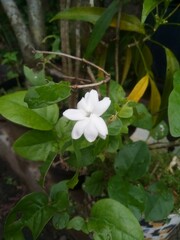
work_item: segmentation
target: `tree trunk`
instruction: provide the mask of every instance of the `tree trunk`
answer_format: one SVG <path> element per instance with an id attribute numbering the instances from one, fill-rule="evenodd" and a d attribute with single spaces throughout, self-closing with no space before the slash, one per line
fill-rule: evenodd
<path id="1" fill-rule="evenodd" d="M 41 0 L 26 0 L 27 2 L 28 8 L 29 24 L 31 32 L 32 37 L 34 42 L 35 47 L 38 49 L 43 49 L 42 39 L 43 40 L 45 36 L 45 32 L 44 15 L 43 8 Z"/>
<path id="2" fill-rule="evenodd" d="M 25 62 L 26 63 L 29 65 L 33 62 L 32 48 L 34 48 L 33 42 L 31 36 L 27 27 L 25 24 L 21 14 L 14 0 L 0 0 L 0 4 L 1 3 L 4 10 L 8 17 L 11 24 L 13 30 L 16 36 L 22 55 Z"/>

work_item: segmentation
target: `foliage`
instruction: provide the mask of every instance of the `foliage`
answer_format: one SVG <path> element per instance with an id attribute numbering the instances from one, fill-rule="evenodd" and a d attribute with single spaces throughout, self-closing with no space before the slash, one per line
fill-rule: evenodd
<path id="1" fill-rule="evenodd" d="M 138 140 L 134 143 L 129 137 L 129 127 L 139 127 L 149 130 L 151 135 L 158 141 L 167 135 L 169 125 L 171 136 L 180 137 L 179 121 L 180 77 L 179 64 L 172 51 L 165 46 L 161 46 L 164 50 L 167 64 L 166 69 L 166 81 L 160 94 L 152 69 L 152 53 L 147 44 L 153 40 L 153 35 L 160 25 L 165 24 L 168 18 L 166 12 L 171 1 L 155 1 L 143 0 L 142 18 L 122 12 L 120 1 L 114 0 L 107 8 L 91 7 L 70 8 L 57 14 L 52 20 L 79 20 L 91 23 L 92 31 L 87 46 L 83 53 L 88 60 L 58 52 L 36 51 L 35 59 L 42 67 L 34 69 L 24 66 L 24 74 L 30 86 L 26 90 L 13 92 L 0 97 L 0 114 L 10 121 L 28 128 L 27 132 L 15 141 L 13 147 L 16 153 L 31 161 L 37 161 L 41 163 L 40 170 L 41 176 L 39 180 L 40 185 L 44 188 L 46 176 L 56 156 L 60 156 L 69 169 L 74 170 L 74 176 L 70 179 L 65 180 L 51 186 L 50 192 L 32 193 L 22 198 L 11 211 L 6 220 L 4 232 L 4 239 L 20 240 L 24 238 L 24 232 L 27 228 L 32 234 L 32 239 L 37 239 L 46 224 L 51 220 L 55 229 L 73 229 L 92 235 L 95 240 L 105 239 L 139 240 L 143 239 L 143 234 L 138 221 L 143 217 L 149 221 L 164 219 L 173 210 L 174 198 L 172 193 L 166 186 L 166 181 L 157 181 L 157 179 L 146 179 L 151 169 L 151 152 L 147 142 Z M 98 138 L 93 142 L 89 142 L 83 137 L 73 140 L 71 133 L 74 124 L 63 116 L 63 112 L 71 98 L 76 102 L 77 97 L 81 97 L 83 93 L 79 89 L 87 87 L 91 88 L 96 87 L 103 98 L 108 92 L 111 102 L 109 109 L 102 116 L 107 125 L 109 135 L 104 139 Z M 55 66 L 58 56 L 67 57 L 83 64 L 82 71 L 85 76 L 85 65 L 92 67 L 90 80 L 81 76 L 65 76 L 61 75 L 64 80 L 56 81 L 48 74 L 49 66 Z M 85 180 L 82 188 L 84 192 L 92 197 L 89 213 L 85 215 L 76 213 L 76 207 L 71 198 L 70 190 L 77 186 L 82 169 L 85 173 Z M 163 4 L 162 15 L 155 13 L 154 24 L 150 30 L 146 23 L 147 17 L 161 5 L 158 4 Z M 116 32 L 113 36 L 119 40 L 118 36 L 122 34 L 122 38 L 119 42 L 107 41 L 106 36 L 112 29 Z M 108 72 L 112 72 L 112 77 L 116 78 L 117 74 L 121 69 L 123 74 L 116 81 L 111 80 Z M 99 48 L 106 52 L 104 62 L 98 55 Z M 148 104 L 139 103 L 149 90 Z M 141 80 L 132 83 L 133 88 L 129 87 L 129 78 Z M 162 115 L 161 112 L 165 107 L 169 107 Z M 108 64 L 108 60 L 114 57 L 112 63 Z M 84 104 L 81 110 L 78 104 L 78 110 L 83 112 Z M 168 113 L 168 127 L 165 122 Z M 106 41 L 105 45 L 101 44 L 101 40 Z M 128 1 L 122 1 L 125 6 Z M 121 43 L 122 49 L 117 48 Z M 85 113 L 92 113 L 90 109 Z M 86 114 L 85 119 L 91 117 Z M 114 53 L 109 53 L 112 48 Z M 118 57 L 121 52 L 123 57 Z M 120 15 L 120 22 L 117 21 Z M 107 72 L 103 69 L 107 68 Z M 94 128 L 98 127 L 94 124 Z"/>

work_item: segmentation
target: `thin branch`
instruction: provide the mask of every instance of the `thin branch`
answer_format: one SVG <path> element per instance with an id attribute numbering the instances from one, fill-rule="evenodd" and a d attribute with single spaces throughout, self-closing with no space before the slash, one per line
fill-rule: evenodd
<path id="1" fill-rule="evenodd" d="M 173 147 L 180 146 L 180 142 L 178 141 L 173 141 L 175 142 L 170 142 L 164 143 L 160 142 L 149 144 L 148 146 L 150 150 L 157 149 L 168 148 Z"/>
<path id="2" fill-rule="evenodd" d="M 63 57 L 72 59 L 78 61 L 79 61 L 95 68 L 98 70 L 103 72 L 105 77 L 105 79 L 101 81 L 95 83 L 87 84 L 83 84 L 81 85 L 77 84 L 70 86 L 75 89 L 78 88 L 86 88 L 95 87 L 109 82 L 111 78 L 110 74 L 104 70 L 104 69 L 93 63 L 83 58 L 78 57 L 70 55 L 65 53 L 59 52 L 44 51 L 36 50 L 34 48 L 33 53 L 36 54 L 34 53 L 48 54 L 52 54 Z"/>

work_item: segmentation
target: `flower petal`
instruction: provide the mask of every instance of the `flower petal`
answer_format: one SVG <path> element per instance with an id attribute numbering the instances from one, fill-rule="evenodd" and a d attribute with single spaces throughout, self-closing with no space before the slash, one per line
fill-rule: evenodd
<path id="1" fill-rule="evenodd" d="M 86 101 L 84 97 L 78 102 L 77 107 L 77 108 L 84 111 L 84 112 L 88 112 L 88 106 Z"/>
<path id="2" fill-rule="evenodd" d="M 89 123 L 88 124 L 84 130 L 84 135 L 86 139 L 90 142 L 96 141 L 94 140 L 96 139 L 98 135 L 98 131 L 93 120 L 92 120 L 90 116 L 89 121 Z"/>
<path id="3" fill-rule="evenodd" d="M 101 116 L 109 107 L 111 103 L 111 101 L 109 97 L 106 97 L 104 98 L 96 104 L 94 109 L 93 112 L 95 114 L 98 116 Z"/>
<path id="4" fill-rule="evenodd" d="M 107 134 L 108 134 L 108 130 L 107 126 L 105 122 L 102 118 L 97 116 L 94 114 L 92 114 L 91 118 L 94 123 L 95 126 L 98 132 L 98 134 L 101 138 L 105 139 Z"/>
<path id="5" fill-rule="evenodd" d="M 63 116 L 64 116 L 69 119 L 75 121 L 79 120 L 83 120 L 86 116 L 86 114 L 83 110 L 77 109 L 69 109 L 63 112 Z"/>
<path id="6" fill-rule="evenodd" d="M 85 129 L 89 122 L 89 120 L 87 117 L 86 119 L 79 121 L 74 125 L 71 135 L 73 139 L 79 139 L 82 135 L 84 133 L 84 129 Z"/>
<path id="7" fill-rule="evenodd" d="M 87 104 L 89 107 L 91 112 L 92 112 L 94 108 L 97 104 L 99 100 L 98 98 L 98 94 L 96 90 L 92 89 L 91 91 L 86 93 L 85 95 L 85 99 L 87 103 Z"/>

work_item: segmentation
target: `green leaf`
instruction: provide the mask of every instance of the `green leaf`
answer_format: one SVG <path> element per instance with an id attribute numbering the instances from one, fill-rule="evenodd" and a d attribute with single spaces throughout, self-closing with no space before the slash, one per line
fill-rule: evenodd
<path id="1" fill-rule="evenodd" d="M 128 104 L 126 104 L 122 106 L 118 112 L 118 117 L 123 118 L 128 118 L 132 117 L 133 113 L 133 108 L 132 107 L 127 105 Z"/>
<path id="2" fill-rule="evenodd" d="M 118 118 L 117 119 L 111 122 L 108 126 L 108 132 L 110 133 L 107 133 L 111 136 L 115 136 L 120 134 L 122 129 L 123 123 L 122 125 L 122 121 Z"/>
<path id="3" fill-rule="evenodd" d="M 141 22 L 144 23 L 147 17 L 152 10 L 162 2 L 164 1 L 162 0 L 144 0 L 142 13 Z"/>
<path id="4" fill-rule="evenodd" d="M 79 175 L 77 170 L 76 172 L 72 178 L 67 181 L 67 185 L 69 189 L 72 189 L 78 184 L 79 180 Z"/>
<path id="5" fill-rule="evenodd" d="M 30 160 L 37 161 L 42 160 L 40 161 L 45 161 L 50 153 L 51 152 L 57 152 L 57 147 L 56 138 L 55 134 L 51 131 L 45 131 L 31 130 L 27 132 L 19 138 L 16 141 L 13 146 L 15 151 L 20 155 L 25 158 Z"/>
<path id="6" fill-rule="evenodd" d="M 68 160 L 68 165 L 69 163 L 72 167 L 79 168 L 87 166 L 93 163 L 96 157 L 94 151 L 94 146 L 90 146 L 82 149 L 79 149 L 79 145 L 77 140 L 73 141 L 73 145 L 75 153 L 75 154 L 73 153 L 71 154 L 69 159 Z"/>
<path id="7" fill-rule="evenodd" d="M 84 182 L 83 188 L 87 193 L 93 196 L 97 196 L 102 194 L 104 187 L 104 175 L 103 171 L 99 170 L 100 171 L 96 171 L 92 173 L 90 177 L 86 177 L 85 184 Z"/>
<path id="8" fill-rule="evenodd" d="M 93 24 L 97 24 L 96 23 L 105 11 L 106 10 L 105 8 L 95 7 L 74 7 L 58 13 L 51 21 L 60 19 L 67 20 L 77 20 L 89 22 Z M 120 30 L 130 31 L 134 31 L 143 34 L 145 33 L 144 27 L 141 23 L 138 18 L 133 15 L 130 15 L 123 13 L 122 12 L 120 26 Z M 115 16 L 112 20 L 109 25 L 111 27 L 116 27 L 117 25 L 117 17 Z"/>
<path id="9" fill-rule="evenodd" d="M 173 195 L 167 188 L 167 186 L 166 186 L 161 183 L 155 183 L 148 188 L 147 198 L 145 204 L 145 219 L 149 221 L 158 221 L 164 219 L 169 215 L 173 208 L 174 202 Z"/>
<path id="10" fill-rule="evenodd" d="M 122 240 L 142 240 L 144 239 L 143 235 L 142 230 L 137 220 L 129 210 L 119 202 L 112 199 L 102 199 L 95 203 L 91 210 L 91 214 L 88 223 L 88 228 L 89 232 L 93 231 L 94 235 L 94 239 L 98 239 L 105 240 L 110 239 L 117 240 L 121 239 Z"/>
<path id="11" fill-rule="evenodd" d="M 36 72 L 32 69 L 31 69 L 28 67 L 24 65 L 24 68 L 23 68 L 26 79 L 33 85 L 37 86 L 42 85 L 47 83 L 45 75 L 45 72 L 43 68 L 41 71 L 38 71 Z"/>
<path id="12" fill-rule="evenodd" d="M 112 19 L 117 12 L 120 7 L 120 1 L 118 0 L 113 0 L 111 4 L 108 7 L 102 14 L 95 24 L 95 25 L 90 36 L 87 46 L 85 54 L 85 58 L 89 58 L 90 57 L 105 33 L 105 32 L 108 28 L 112 20 Z"/>
<path id="13" fill-rule="evenodd" d="M 145 142 L 141 141 L 138 141 L 133 143 L 125 145 L 117 154 L 115 160 L 114 167 L 116 172 L 122 176 L 123 176 L 128 179 L 134 180 L 138 179 L 145 174 L 148 169 L 150 161 L 150 154 L 147 146 Z"/>
<path id="14" fill-rule="evenodd" d="M 125 92 L 122 87 L 121 85 L 116 82 L 112 80 L 111 82 L 110 80 L 109 87 L 109 94 L 110 94 L 109 96 L 113 104 L 114 103 L 121 103 L 125 98 Z M 105 85 L 101 85 L 100 88 L 101 94 L 104 96 L 108 95 L 107 94 L 107 86 Z"/>
<path id="15" fill-rule="evenodd" d="M 117 151 L 122 145 L 122 137 L 119 135 L 111 135 L 113 136 L 109 136 L 109 143 L 107 148 L 106 149 L 107 152 L 112 153 L 117 153 Z"/>
<path id="16" fill-rule="evenodd" d="M 45 178 L 48 172 L 48 171 L 50 168 L 57 154 L 56 152 L 52 152 L 50 151 L 47 157 L 40 167 L 39 168 L 41 175 L 39 182 L 39 183 L 43 188 L 44 186 Z"/>
<path id="17" fill-rule="evenodd" d="M 65 180 L 60 182 L 56 184 L 55 184 L 51 187 L 50 194 L 51 206 L 56 209 L 56 213 L 65 212 L 68 210 L 69 206 L 69 197 L 68 192 L 67 181 Z"/>
<path id="18" fill-rule="evenodd" d="M 159 122 L 163 120 L 167 117 L 167 110 L 166 110 L 168 105 L 168 101 L 170 94 L 173 89 L 173 76 L 176 71 L 180 69 L 179 63 L 177 59 L 171 50 L 167 48 L 165 48 L 166 60 L 167 65 L 166 68 L 166 77 L 164 85 L 163 90 L 161 101 L 161 105 L 160 108 L 161 109 L 160 113 L 158 117 L 158 121 L 156 122 Z"/>
<path id="19" fill-rule="evenodd" d="M 26 227 L 32 232 L 33 239 L 37 239 L 37 238 L 47 223 L 52 217 L 55 212 L 55 208 L 54 210 L 48 203 L 48 197 L 46 194 L 42 193 L 32 193 L 22 198 L 12 210 L 7 217 L 4 229 L 4 233 L 5 239 L 10 240 L 18 240 L 17 236 L 20 236 L 20 240 L 25 238 L 22 238 L 22 229 Z"/>
<path id="20" fill-rule="evenodd" d="M 52 220 L 53 224 L 54 227 L 58 230 L 64 229 L 67 225 L 69 221 L 69 214 L 66 212 L 61 212 L 63 213 L 59 213 L 55 214 L 55 215 Z"/>
<path id="21" fill-rule="evenodd" d="M 65 99 L 69 96 L 70 96 L 70 92 L 71 90 L 70 85 L 68 82 L 64 82 L 56 83 L 51 82 L 47 84 L 42 86 L 33 87 L 29 88 L 24 100 L 25 100 L 30 108 L 39 108 L 47 106 L 61 101 Z"/>
<path id="22" fill-rule="evenodd" d="M 150 131 L 150 134 L 154 139 L 159 140 L 167 136 L 169 131 L 168 127 L 165 121 L 162 121 Z"/>
<path id="23" fill-rule="evenodd" d="M 170 130 L 171 135 L 175 137 L 179 137 L 180 135 L 180 106 L 179 108 L 180 104 L 180 70 L 178 70 L 174 75 L 173 81 L 174 83 L 174 88 L 169 97 L 168 112 L 168 118 L 169 122 Z"/>
<path id="24" fill-rule="evenodd" d="M 133 107 L 134 112 L 133 113 L 133 122 L 132 124 L 137 127 L 150 130 L 151 129 L 153 124 L 152 123 L 152 116 L 148 111 L 144 104 L 140 103 L 131 103 Z"/>
<path id="25" fill-rule="evenodd" d="M 58 107 L 55 105 L 50 106 L 45 108 L 33 110 L 28 108 L 27 104 L 24 102 L 24 98 L 26 93 L 26 91 L 19 91 L 17 92 L 5 95 L 1 97 L 0 98 L 0 114 L 7 119 L 13 122 L 24 126 L 27 127 L 39 130 L 50 130 L 52 129 L 54 124 L 57 120 L 59 112 Z"/>
<path id="26" fill-rule="evenodd" d="M 144 211 L 145 193 L 141 186 L 136 186 L 131 184 L 123 179 L 122 178 L 122 177 L 118 175 L 114 175 L 116 176 L 111 177 L 108 183 L 108 191 L 109 197 L 110 197 L 118 201 L 124 205 L 132 211 L 135 216 L 139 219 L 142 217 L 142 212 Z"/>
<path id="27" fill-rule="evenodd" d="M 77 217 L 72 218 L 69 222 L 67 226 L 68 229 L 73 229 L 77 231 L 82 231 L 86 233 L 88 233 L 86 224 L 85 220 L 81 217 L 79 216 L 75 216 Z"/>

